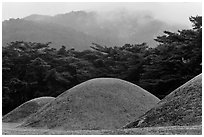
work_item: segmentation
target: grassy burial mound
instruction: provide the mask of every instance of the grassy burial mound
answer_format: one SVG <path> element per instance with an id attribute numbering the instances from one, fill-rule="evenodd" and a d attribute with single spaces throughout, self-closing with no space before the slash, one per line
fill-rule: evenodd
<path id="1" fill-rule="evenodd" d="M 141 88 L 133 84 L 119 79 L 111 78 L 98 78 L 96 79 L 89 80 L 74 87 L 63 93 L 57 97 L 55 101 L 51 102 L 42 109 L 33 115 L 25 122 L 21 126 L 27 127 L 46 128 L 54 129 L 73 130 L 83 130 L 106 129 L 115 129 L 120 128 L 126 123 L 132 121 L 136 116 L 136 118 L 142 115 L 150 109 L 155 106 L 155 104 L 159 102 L 159 99 Z"/>
<path id="2" fill-rule="evenodd" d="M 125 128 L 143 127 L 147 127 L 170 126 L 182 126 L 197 125 L 201 125 L 202 119 L 202 74 L 200 74 L 175 90 L 159 102 L 157 106 L 153 108 L 144 115 L 139 118 L 134 122 L 130 123 L 125 126 Z"/>
<path id="3" fill-rule="evenodd" d="M 36 113 L 38 110 L 46 104 L 54 100 L 56 98 L 52 97 L 40 97 L 38 98 L 33 99 L 29 101 L 28 101 L 16 108 L 15 109 L 4 116 L 3 115 L 2 121 L 5 122 L 11 122 L 15 123 L 24 121 L 27 118 L 32 114 Z"/>

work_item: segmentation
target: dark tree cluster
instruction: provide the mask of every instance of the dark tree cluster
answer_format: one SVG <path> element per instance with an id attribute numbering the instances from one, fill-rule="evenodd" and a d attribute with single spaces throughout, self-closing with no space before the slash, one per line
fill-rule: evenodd
<path id="1" fill-rule="evenodd" d="M 66 49 L 65 45 L 59 49 L 51 48 L 49 43 L 37 43 L 18 41 L 9 43 L 8 46 L 2 47 L 2 86 L 2 103 L 3 115 L 7 113 L 24 102 L 37 97 L 46 96 L 57 96 L 66 90 L 80 83 L 93 78 L 104 77 L 111 77 L 123 79 L 138 85 L 155 95 L 161 99 L 167 95 L 172 91 L 179 86 L 202 72 L 202 17 L 198 16 L 189 18 L 193 25 L 193 29 L 183 30 L 173 33 L 175 32 L 164 31 L 164 36 L 158 36 L 155 40 L 160 44 L 155 48 L 148 48 L 147 43 L 135 44 L 126 44 L 121 47 L 107 47 L 92 43 L 91 49 L 82 51 L 77 51 L 74 49 Z"/>

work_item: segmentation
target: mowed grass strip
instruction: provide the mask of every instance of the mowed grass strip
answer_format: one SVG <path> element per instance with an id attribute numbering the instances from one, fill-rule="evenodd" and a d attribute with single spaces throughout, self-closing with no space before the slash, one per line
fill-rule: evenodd
<path id="1" fill-rule="evenodd" d="M 23 128 L 14 128 L 11 126 L 9 126 L 13 128 L 9 128 L 4 126 L 3 126 L 2 130 L 2 134 L 5 135 L 201 135 L 202 133 L 202 126 L 179 126 L 161 127 L 155 127 L 137 128 L 125 129 L 107 130 L 80 130 L 68 131 L 60 130 L 42 129 Z M 8 124 L 12 124 L 14 123 L 10 123 Z"/>

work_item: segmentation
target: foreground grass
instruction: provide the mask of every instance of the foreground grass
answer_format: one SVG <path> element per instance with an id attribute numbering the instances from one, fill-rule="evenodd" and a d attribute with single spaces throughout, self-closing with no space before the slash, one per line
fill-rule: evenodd
<path id="1" fill-rule="evenodd" d="M 5 135 L 201 135 L 202 133 L 202 126 L 179 126 L 163 127 L 159 127 L 139 128 L 125 129 L 111 130 L 79 130 L 71 131 L 55 130 L 43 129 L 23 128 L 17 128 L 17 125 L 19 124 L 3 123 L 2 130 L 2 134 Z"/>

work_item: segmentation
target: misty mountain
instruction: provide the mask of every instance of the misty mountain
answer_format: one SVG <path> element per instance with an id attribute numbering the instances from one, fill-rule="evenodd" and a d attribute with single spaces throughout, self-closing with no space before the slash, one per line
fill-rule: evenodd
<path id="1" fill-rule="evenodd" d="M 21 19 L 11 19 L 3 22 L 2 28 L 3 34 L 3 45 L 9 42 L 14 41 L 20 40 L 34 42 L 52 42 L 52 47 L 58 48 L 64 45 L 69 48 L 73 47 L 79 50 L 88 49 L 92 42 L 94 42 L 102 45 L 111 46 L 121 46 L 127 43 L 134 44 L 145 42 L 150 46 L 153 47 L 157 44 L 153 39 L 160 34 L 165 30 L 175 31 L 183 27 L 176 25 L 170 25 L 162 21 L 156 19 L 150 15 L 146 14 L 138 13 L 130 13 L 126 11 L 118 12 L 103 13 L 93 12 L 75 11 L 64 14 L 59 14 L 54 16 L 40 15 L 34 14 Z"/>
<path id="2" fill-rule="evenodd" d="M 77 32 L 77 31 L 70 28 L 69 29 L 55 24 L 47 23 L 39 23 L 22 19 L 15 19 L 3 22 L 2 27 L 2 39 L 4 47 L 7 43 L 8 43 L 12 41 L 19 41 L 36 42 L 40 42 L 44 43 L 48 42 L 52 42 L 51 46 L 56 48 L 60 48 L 63 44 L 64 45 L 68 48 L 70 48 L 74 47 L 78 49 L 87 49 L 90 45 L 90 41 L 97 38 L 94 38 L 85 34 L 82 32 Z"/>

